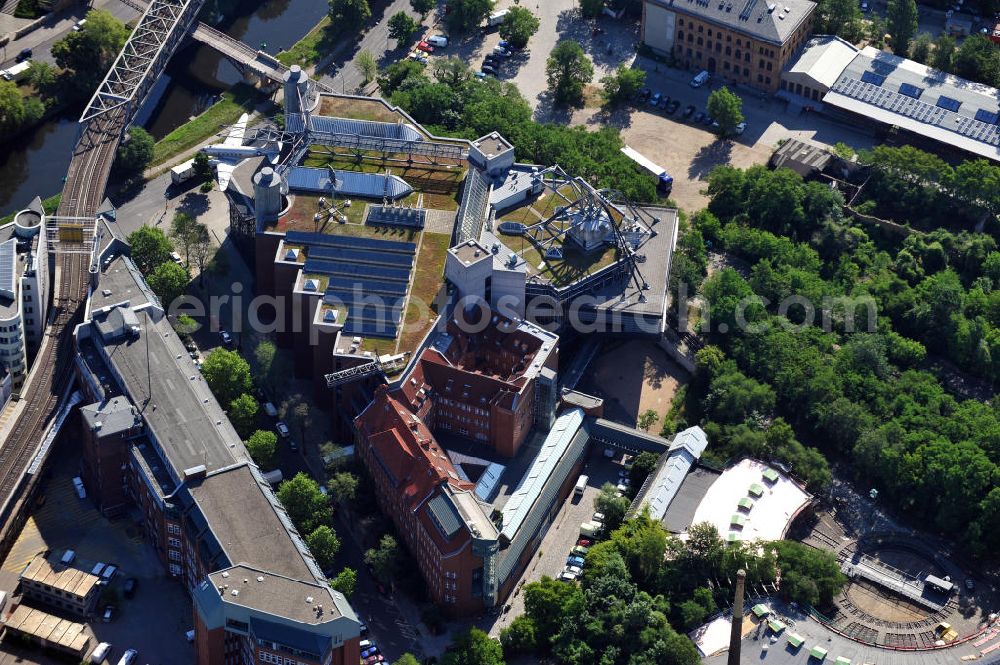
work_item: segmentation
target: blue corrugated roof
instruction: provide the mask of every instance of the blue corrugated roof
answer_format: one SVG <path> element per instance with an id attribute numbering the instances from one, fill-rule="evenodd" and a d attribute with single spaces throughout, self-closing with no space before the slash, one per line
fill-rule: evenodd
<path id="1" fill-rule="evenodd" d="M 667 459 L 659 466 L 654 475 L 646 484 L 641 504 L 649 507 L 651 517 L 658 521 L 663 520 L 669 506 L 694 463 L 699 459 L 707 444 L 707 436 L 700 427 L 695 426 L 678 433 L 671 444 Z"/>
<path id="2" fill-rule="evenodd" d="M 392 123 L 329 117 L 313 115 L 310 127 L 313 131 L 334 134 L 341 134 L 409 141 L 423 141 L 423 135 L 411 125 L 402 123 Z"/>
<path id="3" fill-rule="evenodd" d="M 547 480 L 570 445 L 574 437 L 583 424 L 584 414 L 581 409 L 572 409 L 559 416 L 554 423 L 534 460 L 517 488 L 508 500 L 502 512 L 503 522 L 502 535 L 510 541 L 520 528 L 540 494 Z"/>
<path id="4" fill-rule="evenodd" d="M 497 463 L 490 463 L 483 473 L 475 487 L 475 493 L 482 501 L 489 501 L 506 467 Z"/>

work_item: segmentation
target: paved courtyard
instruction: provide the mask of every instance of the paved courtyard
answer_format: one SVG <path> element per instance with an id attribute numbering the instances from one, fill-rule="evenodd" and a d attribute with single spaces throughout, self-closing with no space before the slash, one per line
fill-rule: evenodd
<path id="1" fill-rule="evenodd" d="M 119 566 L 120 574 L 102 598 L 99 607 L 109 602 L 117 607 L 117 614 L 111 623 L 105 623 L 95 618 L 87 623 L 94 638 L 91 647 L 104 640 L 113 644 L 110 661 L 115 662 L 127 648 L 137 648 L 143 663 L 169 665 L 192 661 L 193 651 L 184 634 L 193 627 L 191 602 L 181 583 L 167 576 L 155 552 L 142 536 L 141 529 L 131 517 L 125 517 L 112 521 L 102 516 L 89 500 L 77 498 L 70 479 L 79 471 L 79 457 L 74 448 L 74 422 L 70 420 L 59 447 L 55 450 L 52 467 L 42 489 L 44 504 L 35 508 L 20 536 L 0 568 L 0 588 L 9 592 L 15 588 L 19 572 L 36 554 L 49 550 L 75 549 L 80 563 L 113 562 Z M 66 660 L 53 660 L 39 648 L 16 648 L 6 641 L 0 644 L 0 664 L 17 663 L 45 665 Z M 135 577 L 139 583 L 134 598 L 125 600 L 118 589 L 126 577 Z M 35 603 L 37 607 L 47 612 L 51 609 Z"/>

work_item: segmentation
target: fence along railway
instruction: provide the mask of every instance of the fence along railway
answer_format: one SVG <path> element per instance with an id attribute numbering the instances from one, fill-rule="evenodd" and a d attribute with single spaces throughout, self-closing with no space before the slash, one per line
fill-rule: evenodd
<path id="1" fill-rule="evenodd" d="M 73 331 L 87 299 L 96 245 L 93 239 L 96 212 L 102 202 L 115 154 L 125 132 L 172 54 L 188 33 L 205 0 L 154 0 L 147 8 L 80 119 L 80 136 L 74 150 L 57 215 L 45 219 L 48 250 L 56 255 L 55 275 L 52 279 L 53 301 L 45 334 L 20 396 L 12 424 L 0 446 L 0 555 L 6 555 L 25 521 L 40 476 L 41 464 L 48 452 L 41 444 L 71 387 L 73 364 Z"/>

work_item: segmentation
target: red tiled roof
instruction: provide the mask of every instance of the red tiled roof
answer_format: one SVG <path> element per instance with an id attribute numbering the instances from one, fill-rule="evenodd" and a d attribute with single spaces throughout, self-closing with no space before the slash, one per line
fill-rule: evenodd
<path id="1" fill-rule="evenodd" d="M 427 496 L 436 485 L 445 482 L 462 489 L 473 489 L 474 484 L 461 479 L 444 449 L 440 447 L 424 423 L 412 413 L 383 386 L 378 390 L 372 403 L 357 419 L 358 428 L 367 438 L 369 444 L 388 473 L 411 501 L 418 501 Z"/>

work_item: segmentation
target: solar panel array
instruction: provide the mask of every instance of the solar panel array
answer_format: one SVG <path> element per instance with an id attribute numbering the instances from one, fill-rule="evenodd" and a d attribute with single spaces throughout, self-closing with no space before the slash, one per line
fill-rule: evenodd
<path id="1" fill-rule="evenodd" d="M 423 229 L 426 221 L 426 210 L 417 208 L 406 208 L 387 206 L 370 206 L 366 223 L 377 226 L 389 226 L 416 229 Z"/>
<path id="2" fill-rule="evenodd" d="M 303 273 L 327 276 L 327 285 L 323 300 L 329 304 L 346 306 L 348 313 L 343 332 L 349 335 L 395 339 L 401 324 L 403 307 L 416 254 L 416 243 L 303 232 L 287 232 L 286 242 L 307 245 L 307 259 L 303 267 Z"/>
<path id="3" fill-rule="evenodd" d="M 939 105 L 932 105 L 850 76 L 842 76 L 831 90 L 854 99 L 918 121 L 922 123 L 953 131 L 978 141 L 1000 147 L 1000 126 L 981 121 L 978 114 L 976 119 L 952 112 Z"/>

